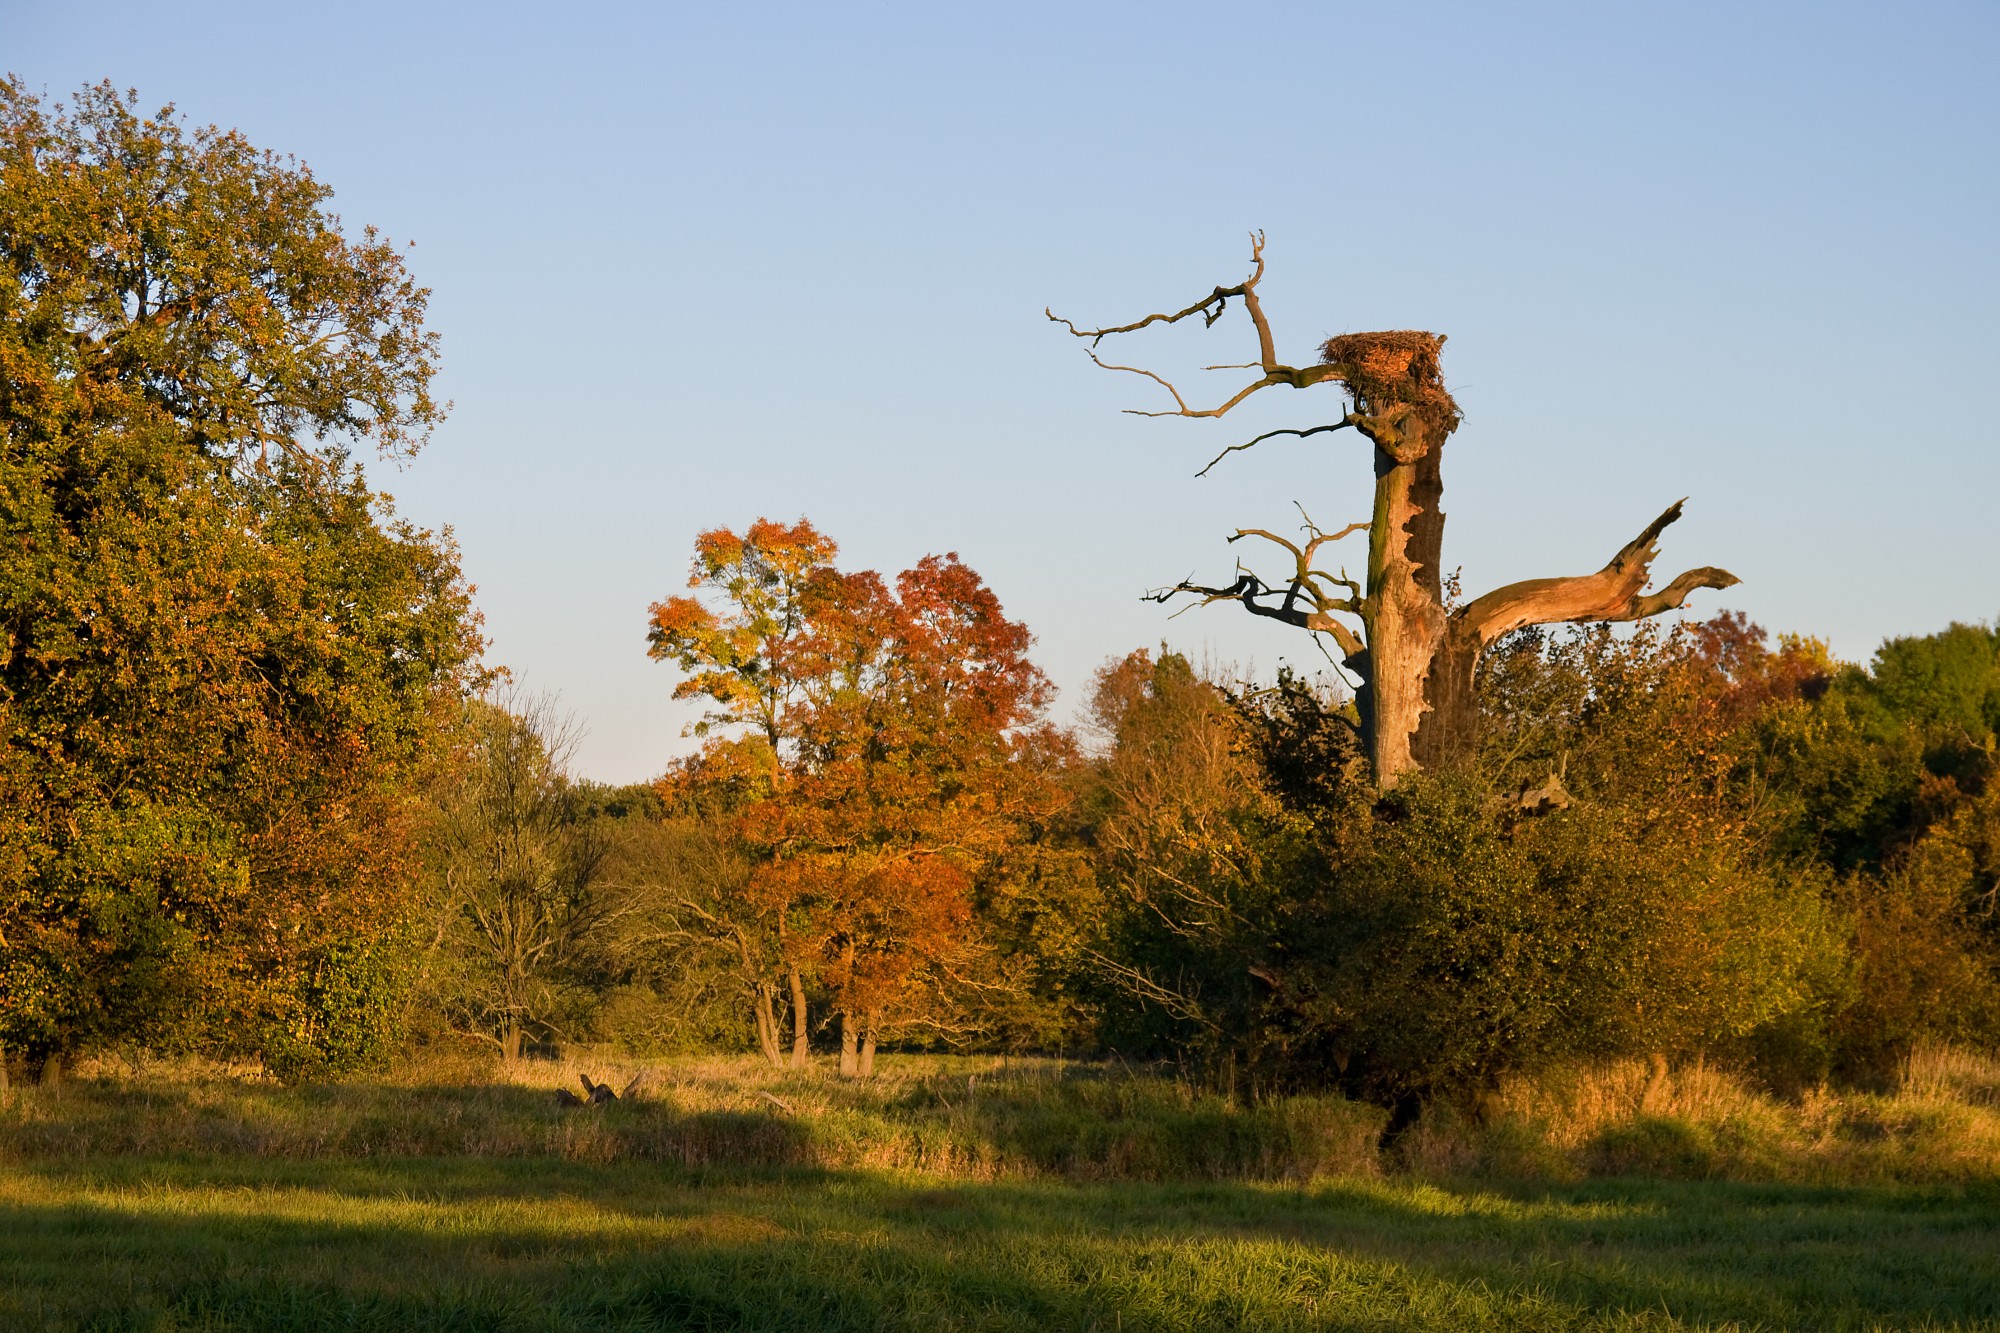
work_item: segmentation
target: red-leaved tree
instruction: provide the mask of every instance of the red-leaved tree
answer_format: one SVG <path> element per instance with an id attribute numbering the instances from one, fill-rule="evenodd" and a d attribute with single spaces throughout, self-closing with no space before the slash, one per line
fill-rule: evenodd
<path id="1" fill-rule="evenodd" d="M 1051 686 L 1029 659 L 1030 634 L 956 555 L 929 556 L 890 583 L 873 571 L 842 574 L 832 567 L 833 545 L 803 521 L 790 529 L 760 520 L 742 540 L 724 531 L 702 535 L 695 580 L 724 592 L 721 608 L 679 598 L 655 608 L 654 651 L 690 673 L 680 691 L 716 699 L 749 737 L 717 736 L 690 772 L 741 774 L 746 740 L 768 755 L 767 781 L 739 785 L 738 830 L 760 860 L 732 915 L 740 955 L 767 959 L 784 979 L 793 1015 L 793 1064 L 804 1063 L 806 982 L 814 983 L 840 1018 L 843 1072 L 869 1073 L 877 1036 L 892 1027 L 946 1029 L 963 1026 L 966 998 L 1008 988 L 980 926 L 980 892 L 1066 800 L 1055 773 L 1065 748 L 1040 720 Z M 776 981 L 761 981 L 759 1034 L 776 1031 L 769 1003 Z M 775 566 L 800 550 L 817 562 L 800 577 Z M 708 551 L 730 554 L 723 580 L 707 574 Z M 765 1036 L 764 1051 L 776 1060 L 775 1039 Z"/>

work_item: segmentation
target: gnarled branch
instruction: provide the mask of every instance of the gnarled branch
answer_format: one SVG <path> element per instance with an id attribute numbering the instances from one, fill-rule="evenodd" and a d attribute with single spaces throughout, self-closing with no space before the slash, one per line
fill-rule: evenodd
<path id="1" fill-rule="evenodd" d="M 1303 438 L 1362 425 L 1365 419 L 1358 413 L 1350 413 L 1339 422 L 1305 429 L 1283 428 L 1266 432 L 1242 443 L 1227 447 L 1217 455 L 1195 475 L 1199 477 L 1204 476 L 1218 463 L 1232 453 L 1246 450 L 1261 442 L 1278 436 L 1287 435 Z"/>
<path id="2" fill-rule="evenodd" d="M 1475 634 L 1482 647 L 1512 631 L 1529 625 L 1574 622 L 1609 622 L 1639 620 L 1681 606 L 1688 595 L 1698 588 L 1725 589 L 1741 581 L 1724 569 L 1704 567 L 1684 572 L 1658 593 L 1644 594 L 1660 533 L 1680 517 L 1685 499 L 1674 503 L 1613 557 L 1603 569 L 1590 575 L 1521 581 L 1487 593 L 1454 613 L 1453 618 Z"/>
<path id="3" fill-rule="evenodd" d="M 1337 366 L 1321 365 L 1299 368 L 1280 363 L 1276 358 L 1274 338 L 1256 290 L 1264 275 L 1264 233 L 1251 233 L 1253 270 L 1244 282 L 1232 287 L 1218 287 L 1198 302 L 1174 313 L 1157 312 L 1127 324 L 1085 329 L 1045 308 L 1046 318 L 1065 327 L 1073 336 L 1090 340 L 1090 358 L 1101 367 L 1144 375 L 1166 387 L 1176 402 L 1175 410 L 1152 411 L 1128 409 L 1129 414 L 1153 417 L 1172 416 L 1195 418 L 1220 417 L 1261 389 L 1279 384 L 1302 389 L 1337 376 Z M 1230 298 L 1240 298 L 1253 323 L 1259 343 L 1259 362 L 1231 368 L 1262 369 L 1263 375 L 1214 408 L 1191 409 L 1180 391 L 1163 377 L 1139 368 L 1107 364 L 1097 357 L 1095 347 L 1105 336 L 1138 331 L 1154 324 L 1172 324 L 1199 314 L 1206 327 L 1211 327 L 1224 315 Z"/>
<path id="4" fill-rule="evenodd" d="M 1333 533 L 1322 532 L 1301 509 L 1309 539 L 1304 546 L 1264 529 L 1240 529 L 1227 540 L 1233 543 L 1245 537 L 1258 537 L 1284 548 L 1294 559 L 1294 574 L 1283 587 L 1271 586 L 1239 563 L 1235 582 L 1219 588 L 1186 581 L 1147 595 L 1145 600 L 1163 603 L 1180 594 L 1192 594 L 1202 599 L 1194 605 L 1203 606 L 1222 601 L 1237 601 L 1254 614 L 1332 636 L 1345 658 L 1352 658 L 1364 651 L 1365 645 L 1357 632 L 1336 618 L 1337 614 L 1361 615 L 1363 608 L 1363 591 L 1354 579 L 1312 568 L 1319 547 L 1370 527 L 1366 522 L 1353 523 Z M 1278 598 L 1275 606 L 1259 599 Z M 1345 588 L 1345 596 L 1333 590 Z"/>

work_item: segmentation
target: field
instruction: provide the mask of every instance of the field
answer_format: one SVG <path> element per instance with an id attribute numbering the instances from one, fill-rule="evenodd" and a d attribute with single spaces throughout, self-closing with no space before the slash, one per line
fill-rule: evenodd
<path id="1" fill-rule="evenodd" d="M 1889 1093 L 1776 1103 L 1709 1071 L 1612 1067 L 1500 1090 L 1476 1116 L 1434 1117 L 1387 1159 L 1372 1149 L 1381 1113 L 1328 1098 L 1235 1107 L 1157 1076 L 1044 1062 L 898 1061 L 867 1086 L 725 1062 L 661 1065 L 617 1105 L 558 1109 L 548 1089 L 573 1069 L 534 1064 L 508 1078 L 423 1070 L 397 1082 L 293 1090 L 223 1074 L 105 1068 L 52 1089 L 14 1090 L 0 1119 L 0 1327 L 124 1329 L 691 1329 L 2000 1328 L 2000 1172 L 1993 1169 L 1990 1065 L 1935 1052 Z"/>

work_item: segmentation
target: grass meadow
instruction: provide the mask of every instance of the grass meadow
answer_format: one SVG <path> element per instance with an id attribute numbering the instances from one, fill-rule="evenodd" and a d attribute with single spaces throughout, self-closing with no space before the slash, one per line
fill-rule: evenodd
<path id="1" fill-rule="evenodd" d="M 373 1083 L 287 1089 L 232 1071 L 105 1063 L 53 1088 L 14 1089 L 0 1114 L 0 1327 L 79 1329 L 793 1329 L 2000 1328 L 2000 1065 L 1943 1049 L 1918 1053 L 1890 1090 L 1771 1099 L 1714 1069 L 1613 1065 L 1504 1084 L 1478 1104 L 1436 1111 L 1383 1154 L 1380 1111 L 1327 1097 L 1235 1106 L 1159 1075 L 1047 1061 L 892 1059 L 867 1083 L 769 1070 L 747 1061 L 529 1063 L 513 1071 L 432 1066 Z M 560 1109 L 552 1090 L 583 1072 L 640 1087 L 608 1107 Z"/>

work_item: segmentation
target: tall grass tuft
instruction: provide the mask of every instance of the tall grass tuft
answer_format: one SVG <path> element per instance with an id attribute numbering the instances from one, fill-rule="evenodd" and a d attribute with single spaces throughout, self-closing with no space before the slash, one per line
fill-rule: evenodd
<path id="1" fill-rule="evenodd" d="M 1791 1101 L 1758 1090 L 1741 1076 L 1698 1060 L 1672 1067 L 1664 1061 L 1621 1060 L 1505 1078 L 1489 1093 L 1465 1103 L 1434 1105 L 1396 1147 L 1400 1164 L 1419 1175 L 1569 1180 L 1593 1175 L 1731 1179 L 1745 1181 L 1960 1181 L 2000 1177 L 2000 1062 L 1960 1048 L 1922 1047 L 1907 1059 L 1898 1091 L 1890 1095 L 1819 1088 Z"/>

